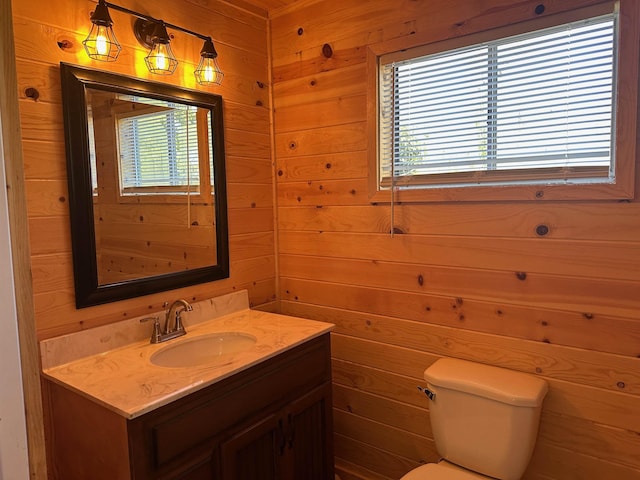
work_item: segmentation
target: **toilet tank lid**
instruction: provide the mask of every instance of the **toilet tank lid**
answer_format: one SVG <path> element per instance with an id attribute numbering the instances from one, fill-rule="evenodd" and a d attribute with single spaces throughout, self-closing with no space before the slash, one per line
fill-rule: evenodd
<path id="1" fill-rule="evenodd" d="M 516 406 L 535 407 L 541 405 L 548 389 L 547 382 L 535 376 L 502 368 L 451 358 L 441 358 L 424 371 L 425 380 L 431 385 L 465 392 Z"/>

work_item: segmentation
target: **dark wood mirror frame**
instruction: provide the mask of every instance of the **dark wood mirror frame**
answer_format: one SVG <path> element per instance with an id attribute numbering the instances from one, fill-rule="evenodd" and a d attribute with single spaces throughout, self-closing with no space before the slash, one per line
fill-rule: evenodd
<path id="1" fill-rule="evenodd" d="M 229 261 L 222 96 L 186 89 L 171 85 L 146 81 L 126 76 L 88 69 L 68 64 L 60 63 L 61 75 L 69 196 L 76 307 L 81 308 L 217 280 L 229 277 Z M 103 285 L 99 284 L 94 220 L 86 95 L 87 88 L 125 94 L 134 94 L 196 106 L 210 111 L 213 140 L 215 195 L 216 259 L 208 266 Z"/>

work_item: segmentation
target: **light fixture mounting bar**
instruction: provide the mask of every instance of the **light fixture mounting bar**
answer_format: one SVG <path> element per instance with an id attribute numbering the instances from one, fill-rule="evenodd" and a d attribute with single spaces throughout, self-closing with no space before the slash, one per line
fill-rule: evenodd
<path id="1" fill-rule="evenodd" d="M 105 1 L 104 3 L 110 8 L 133 16 L 146 21 L 150 22 L 163 24 L 164 26 L 173 30 L 178 30 L 201 39 L 204 40 L 210 40 L 211 37 L 196 32 L 164 21 L 126 8 L 110 2 Z"/>

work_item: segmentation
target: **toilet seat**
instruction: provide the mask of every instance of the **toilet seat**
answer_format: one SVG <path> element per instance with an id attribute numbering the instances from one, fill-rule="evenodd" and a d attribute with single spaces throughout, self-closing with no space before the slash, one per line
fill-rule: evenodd
<path id="1" fill-rule="evenodd" d="M 496 480 L 491 478 L 454 465 L 444 460 L 437 464 L 430 463 L 419 467 L 407 473 L 401 480 Z"/>

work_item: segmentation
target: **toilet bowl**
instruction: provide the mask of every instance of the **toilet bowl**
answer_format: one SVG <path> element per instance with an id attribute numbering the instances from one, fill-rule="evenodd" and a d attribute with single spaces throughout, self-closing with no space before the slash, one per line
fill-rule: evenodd
<path id="1" fill-rule="evenodd" d="M 438 463 L 423 465 L 407 473 L 401 480 L 480 480 L 485 479 L 520 480 L 530 460 L 536 441 L 542 403 L 548 389 L 546 382 L 535 376 L 505 369 L 451 358 L 441 358 L 425 370 L 424 376 L 427 381 L 431 425 L 436 448 L 443 459 Z"/>

